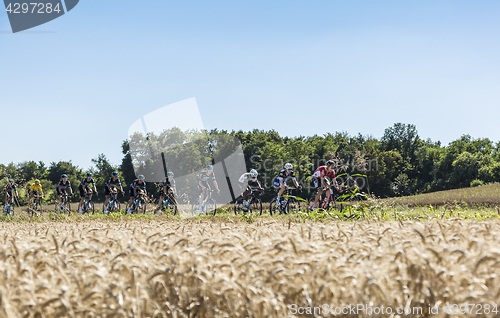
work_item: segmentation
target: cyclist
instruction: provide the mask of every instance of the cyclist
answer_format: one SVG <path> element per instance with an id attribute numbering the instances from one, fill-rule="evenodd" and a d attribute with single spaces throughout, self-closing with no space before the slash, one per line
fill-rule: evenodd
<path id="1" fill-rule="evenodd" d="M 215 174 L 213 172 L 213 166 L 211 165 L 207 165 L 204 170 L 203 169 L 197 177 L 198 179 L 198 188 L 201 192 L 199 198 L 200 205 L 199 208 L 199 212 L 200 216 L 203 212 L 202 211 L 204 203 L 205 198 L 209 193 L 211 190 L 210 183 L 207 181 L 212 180 L 218 194 L 220 193 L 220 191 L 217 182 L 215 178 Z"/>
<path id="2" fill-rule="evenodd" d="M 257 178 L 258 177 L 258 173 L 255 169 L 251 169 L 250 172 L 242 174 L 239 179 L 239 184 L 241 189 L 245 189 L 245 190 L 242 195 L 243 199 L 242 206 L 242 208 L 245 212 L 248 208 L 249 202 L 250 201 L 248 198 L 252 191 L 250 187 L 257 188 L 261 191 L 265 191 L 264 190 L 261 185 Z"/>
<path id="3" fill-rule="evenodd" d="M 6 211 L 9 205 L 11 197 L 13 197 L 13 191 L 15 192 L 15 196 L 18 197 L 19 197 L 17 190 L 17 185 L 15 184 L 13 179 L 9 179 L 8 183 L 7 184 L 4 188 L 5 200 L 5 211 Z"/>
<path id="4" fill-rule="evenodd" d="M 171 193 L 176 196 L 176 186 L 175 184 L 174 173 L 170 171 L 167 173 L 167 177 L 163 178 L 160 182 L 161 190 L 160 188 L 159 206 L 160 210 L 163 206 L 163 197 L 169 195 L 167 194 Z"/>
<path id="5" fill-rule="evenodd" d="M 29 188 L 29 192 L 28 190 L 29 196 L 29 201 L 36 195 L 41 195 L 42 199 L 44 197 L 44 193 L 43 192 L 42 187 L 39 180 L 37 178 Z"/>
<path id="6" fill-rule="evenodd" d="M 127 214 L 132 214 L 130 213 L 132 205 L 138 190 L 144 191 L 144 194 L 147 195 L 146 184 L 144 175 L 140 175 L 137 177 L 139 178 L 134 180 L 130 186 L 129 191 L 130 199 L 128 205 Z"/>
<path id="7" fill-rule="evenodd" d="M 313 174 L 312 183 L 313 183 L 313 187 L 317 190 L 317 194 L 313 205 L 312 210 L 316 209 L 318 202 L 323 192 L 323 188 L 326 188 L 326 200 L 327 202 L 331 194 L 330 187 L 329 188 L 330 182 L 327 178 L 331 178 L 333 184 L 337 189 L 340 193 L 340 190 L 335 178 L 336 178 L 334 168 L 335 164 L 333 160 L 328 160 L 326 165 L 318 167 Z"/>
<path id="8" fill-rule="evenodd" d="M 72 197 L 73 193 L 70 182 L 68 179 L 66 174 L 62 174 L 59 182 L 56 187 L 56 191 L 59 198 L 59 210 L 62 202 L 62 196 L 65 195 L 66 195 L 66 189 L 69 189 L 70 194 Z"/>
<path id="9" fill-rule="evenodd" d="M 116 187 L 119 185 L 122 196 L 124 195 L 124 191 L 120 181 L 118 177 L 118 172 L 113 170 L 111 178 L 109 179 L 105 185 L 104 193 L 105 195 L 105 199 L 103 211 L 103 214 L 107 215 L 107 209 L 110 196 L 111 192 L 114 192 Z"/>
<path id="10" fill-rule="evenodd" d="M 293 166 L 291 163 L 287 163 L 284 165 L 284 169 L 280 170 L 278 174 L 275 177 L 273 183 L 274 186 L 279 189 L 276 200 L 276 204 L 278 207 L 281 203 L 280 197 L 283 193 L 288 187 L 286 184 L 286 181 L 291 178 L 294 184 L 297 188 L 302 189 L 302 186 L 298 184 L 293 171 Z"/>
<path id="11" fill-rule="evenodd" d="M 82 180 L 79 186 L 79 190 L 81 198 L 79 205 L 79 210 L 78 210 L 81 215 L 82 212 L 82 208 L 84 199 L 87 194 L 89 194 L 91 199 L 94 192 L 97 196 L 98 195 L 94 179 L 93 180 L 92 175 L 90 172 L 86 174 L 86 178 L 82 179 Z M 92 185 L 92 189 L 91 190 L 90 185 Z"/>

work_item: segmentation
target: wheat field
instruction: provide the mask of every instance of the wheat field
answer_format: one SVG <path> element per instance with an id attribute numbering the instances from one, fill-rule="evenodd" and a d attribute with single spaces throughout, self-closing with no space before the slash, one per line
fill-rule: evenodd
<path id="1" fill-rule="evenodd" d="M 34 223 L 22 222 L 0 223 L 0 317 L 290 317 L 294 315 L 312 317 L 396 317 L 396 313 L 378 314 L 365 312 L 334 314 L 327 312 L 307 314 L 307 310 L 362 305 L 391 307 L 394 312 L 397 307 L 417 307 L 421 309 L 399 317 L 447 317 L 443 310 L 447 304 L 481 304 L 483 309 L 498 303 L 500 294 L 500 223 L 493 221 L 480 222 L 455 219 L 426 222 L 381 222 L 369 220 L 361 222 L 296 222 L 292 219 L 259 219 L 251 224 L 235 220 L 214 220 L 202 218 L 185 220 L 89 220 Z M 439 308 L 439 315 L 431 315 L 430 307 Z M 481 317 L 496 317 L 496 313 L 485 314 L 484 309 Z M 478 316 L 465 313 L 454 317 Z"/>

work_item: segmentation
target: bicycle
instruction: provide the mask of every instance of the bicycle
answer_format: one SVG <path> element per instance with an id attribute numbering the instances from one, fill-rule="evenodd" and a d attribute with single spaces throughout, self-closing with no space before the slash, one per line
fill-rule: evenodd
<path id="1" fill-rule="evenodd" d="M 35 194 L 28 204 L 28 216 L 31 217 L 42 212 L 43 209 L 41 203 L 42 196 L 38 194 Z"/>
<path id="2" fill-rule="evenodd" d="M 111 213 L 115 212 L 120 211 L 121 207 L 121 203 L 119 201 L 117 197 L 118 196 L 118 192 L 114 188 L 113 191 L 110 191 L 107 209 L 108 212 Z M 104 203 L 103 205 L 103 212 L 104 210 Z"/>
<path id="3" fill-rule="evenodd" d="M 66 214 L 66 212 L 69 216 L 71 213 L 71 207 L 70 202 L 69 202 L 67 193 L 63 193 L 60 205 L 59 203 L 55 203 L 55 211 L 57 212 L 61 212 L 64 214 Z"/>
<path id="4" fill-rule="evenodd" d="M 241 212 L 245 213 L 248 212 L 251 214 L 255 212 L 256 213 L 262 214 L 263 209 L 262 208 L 262 201 L 256 196 L 260 195 L 261 191 L 260 189 L 251 187 L 247 187 L 247 188 L 250 192 L 249 197 L 248 207 L 247 211 L 243 210 L 243 196 L 241 195 L 237 198 L 235 200 L 234 207 L 234 211 L 235 215 L 239 215 L 237 214 Z"/>
<path id="5" fill-rule="evenodd" d="M 142 190 L 138 190 L 138 191 L 133 202 L 133 204 L 131 208 L 131 213 L 133 213 L 137 212 L 136 214 L 141 212 L 142 210 L 142 214 L 145 214 L 146 212 L 147 203 L 146 201 L 144 192 Z"/>
<path id="6" fill-rule="evenodd" d="M 205 193 L 206 193 L 206 197 L 202 203 L 202 214 L 206 214 L 211 213 L 216 214 L 216 206 L 217 208 L 216 200 L 212 198 L 212 194 L 213 190 L 206 190 Z M 196 215 L 197 211 L 199 211 L 200 202 L 200 198 L 199 196 L 197 202 L 192 204 L 191 211 L 192 215 Z"/>
<path id="7" fill-rule="evenodd" d="M 295 213 L 299 212 L 303 205 L 302 202 L 303 199 L 292 195 L 294 188 L 288 187 L 283 193 L 280 198 L 280 203 L 279 207 L 276 203 L 277 197 L 273 198 L 270 204 L 269 211 L 270 215 L 277 214 L 284 214 Z M 301 190 L 298 191 L 301 192 Z"/>
<path id="8" fill-rule="evenodd" d="M 177 202 L 175 198 L 173 193 L 171 191 L 167 191 L 169 192 L 168 194 L 163 196 L 162 204 L 162 208 L 158 208 L 158 212 L 160 212 L 160 210 L 165 210 L 163 211 L 171 210 L 173 211 L 173 215 L 176 215 L 178 212 Z"/>
<path id="9" fill-rule="evenodd" d="M 4 208 L 4 213 L 11 217 L 14 215 L 15 203 L 14 198 L 14 194 L 10 195 L 10 198 L 7 204 Z"/>
<path id="10" fill-rule="evenodd" d="M 318 202 L 317 209 L 321 209 L 327 211 L 334 211 L 337 213 L 341 213 L 343 209 L 343 204 L 337 200 L 341 195 L 340 191 L 331 186 L 323 188 L 323 192 Z M 314 203 L 317 193 L 317 191 L 312 194 L 314 195 L 308 200 L 308 206 L 311 210 Z M 326 191 L 329 187 L 330 191 L 330 195 L 327 201 L 326 196 Z"/>
<path id="11" fill-rule="evenodd" d="M 86 214 L 90 215 L 90 214 L 94 215 L 95 209 L 94 204 L 90 196 L 92 193 L 87 192 L 84 197 L 84 200 L 82 208 L 82 214 L 88 213 Z"/>

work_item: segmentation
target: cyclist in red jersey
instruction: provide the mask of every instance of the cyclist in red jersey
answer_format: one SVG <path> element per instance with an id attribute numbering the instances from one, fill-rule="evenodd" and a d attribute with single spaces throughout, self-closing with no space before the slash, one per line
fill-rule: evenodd
<path id="1" fill-rule="evenodd" d="M 334 168 L 335 162 L 329 159 L 325 166 L 321 166 L 316 169 L 313 175 L 312 183 L 317 190 L 317 193 L 312 209 L 315 210 L 317 206 L 319 199 L 323 192 L 323 188 L 327 186 L 326 195 L 326 201 L 329 197 L 331 195 L 329 186 L 330 184 L 329 180 L 325 177 L 330 177 L 335 187 L 341 192 L 335 179 L 336 178 Z"/>

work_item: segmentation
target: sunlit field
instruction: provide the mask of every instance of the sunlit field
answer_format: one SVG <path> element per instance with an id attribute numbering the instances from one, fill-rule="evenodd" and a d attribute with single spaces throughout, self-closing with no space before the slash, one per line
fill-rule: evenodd
<path id="1" fill-rule="evenodd" d="M 470 206 L 485 205 L 500 205 L 500 183 L 495 183 L 486 185 L 468 188 L 455 189 L 455 190 L 440 191 L 418 195 L 395 198 L 385 199 L 387 203 L 411 206 L 416 206 L 429 205 L 438 206 L 447 205 L 466 204 Z"/>
<path id="2" fill-rule="evenodd" d="M 297 215 L 286 217 L 237 217 L 229 213 L 214 217 L 184 218 L 152 215 L 127 217 L 122 215 L 85 217 L 48 214 L 28 219 L 18 216 L 0 221 L 0 317 L 260 317 L 315 316 L 330 317 L 391 317 L 386 311 L 406 310 L 407 314 L 400 317 L 428 317 L 433 310 L 439 310 L 437 317 L 445 317 L 446 306 L 458 313 L 461 305 L 475 304 L 474 311 L 481 307 L 482 317 L 496 317 L 495 304 L 499 303 L 500 226 L 494 209 L 474 212 L 462 210 L 462 214 L 482 213 L 482 220 L 445 216 L 428 210 L 412 212 L 427 219 L 382 219 L 381 214 L 357 221 L 328 218 L 314 219 Z M 331 311 L 365 305 L 374 308 L 384 306 L 384 314 L 369 314 L 367 310 L 332 315 Z"/>

